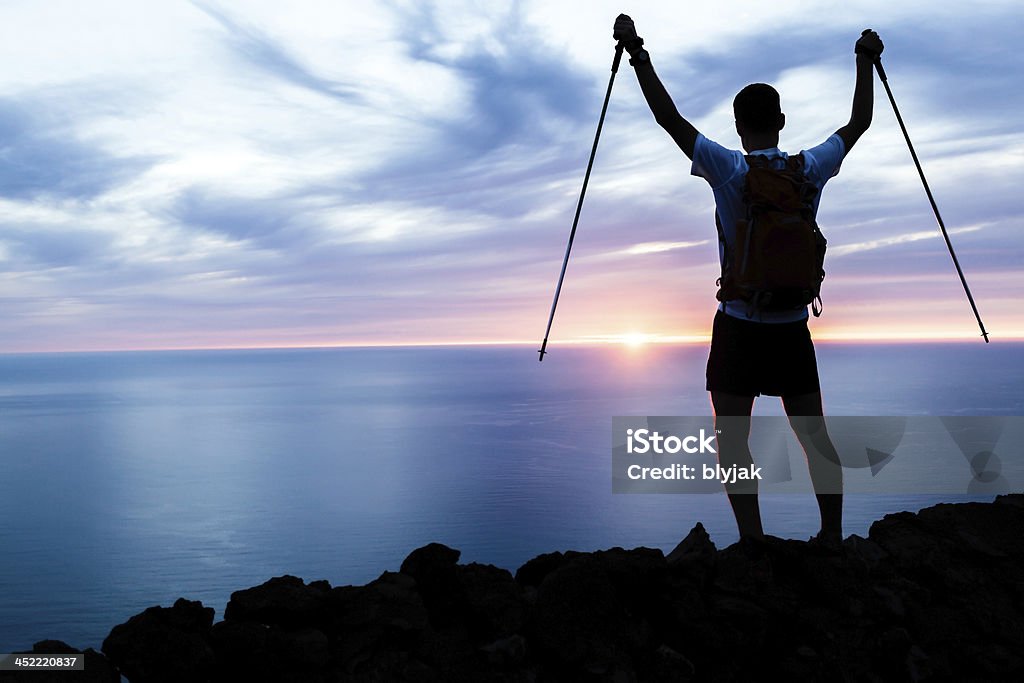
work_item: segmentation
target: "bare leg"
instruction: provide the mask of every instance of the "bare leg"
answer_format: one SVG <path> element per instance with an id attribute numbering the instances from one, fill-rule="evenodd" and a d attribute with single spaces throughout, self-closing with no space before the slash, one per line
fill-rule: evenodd
<path id="1" fill-rule="evenodd" d="M 826 429 L 823 414 L 821 392 L 783 397 L 784 407 L 807 458 L 810 476 L 815 491 L 821 518 L 821 529 L 819 536 L 822 540 L 837 542 L 842 540 L 842 493 L 843 475 L 839 457 Z"/>
<path id="2" fill-rule="evenodd" d="M 720 465 L 727 468 L 735 464 L 738 469 L 751 466 L 753 462 L 748 443 L 750 420 L 754 397 L 711 391 L 711 398 L 715 414 L 715 427 L 717 432 L 718 458 Z M 762 539 L 764 535 L 759 508 L 756 480 L 745 480 L 724 485 L 735 516 L 740 536 Z"/>

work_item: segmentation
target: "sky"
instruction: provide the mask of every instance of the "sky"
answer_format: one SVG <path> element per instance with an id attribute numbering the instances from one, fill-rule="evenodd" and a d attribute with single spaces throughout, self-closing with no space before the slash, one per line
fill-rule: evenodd
<path id="1" fill-rule="evenodd" d="M 882 62 L 992 341 L 1024 338 L 1024 281 L 1020 187 L 1024 186 L 1024 63 L 1018 41 L 1024 10 L 1017 2 L 715 2 L 695 7 L 680 2 L 404 2 L 44 0 L 0 3 L 0 268 L 0 352 L 541 341 L 611 69 L 613 20 L 620 11 L 632 15 L 657 70 L 682 114 L 711 139 L 738 149 L 730 101 L 749 82 L 768 82 L 780 90 L 787 121 L 780 147 L 792 152 L 818 144 L 848 121 L 854 81 L 853 43 L 865 27 L 878 31 L 886 46 Z M 550 342 L 705 339 L 710 331 L 718 270 L 713 195 L 648 111 L 631 68 L 624 61 L 615 83 Z M 876 80 L 874 122 L 824 191 L 817 220 L 829 241 L 822 317 L 810 322 L 815 339 L 975 339 L 980 333 L 884 91 Z"/>

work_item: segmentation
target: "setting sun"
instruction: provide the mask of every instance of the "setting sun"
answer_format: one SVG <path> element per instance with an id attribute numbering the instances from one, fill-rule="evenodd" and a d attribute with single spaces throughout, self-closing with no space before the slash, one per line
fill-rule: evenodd
<path id="1" fill-rule="evenodd" d="M 638 348 L 643 346 L 652 341 L 652 335 L 634 332 L 632 333 L 624 334 L 622 337 L 622 343 L 631 348 Z"/>

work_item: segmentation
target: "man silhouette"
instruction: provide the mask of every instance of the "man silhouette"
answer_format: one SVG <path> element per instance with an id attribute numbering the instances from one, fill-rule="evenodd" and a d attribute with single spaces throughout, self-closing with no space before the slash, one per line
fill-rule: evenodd
<path id="1" fill-rule="evenodd" d="M 723 467 L 747 468 L 753 463 L 748 444 L 750 417 L 756 395 L 779 396 L 805 453 L 820 512 L 821 528 L 815 539 L 829 545 L 838 545 L 842 538 L 842 473 L 839 459 L 825 429 L 816 357 L 808 328 L 806 306 L 790 310 L 763 310 L 751 318 L 749 303 L 738 299 L 722 301 L 715 316 L 707 370 L 707 385 L 715 415 L 719 460 Z M 643 93 L 656 120 L 692 162 L 691 174 L 704 178 L 712 188 L 716 203 L 716 218 L 721 228 L 720 259 L 724 260 L 735 238 L 736 219 L 746 215 L 742 193 L 748 164 L 742 151 L 728 149 L 704 137 L 678 110 L 657 75 L 631 18 L 623 14 L 614 23 L 613 38 L 623 42 Z M 856 43 L 856 77 L 850 121 L 819 145 L 803 152 L 805 176 L 817 189 L 814 210 L 824 184 L 837 173 L 843 159 L 871 123 L 873 104 L 873 62 L 884 48 L 876 32 L 866 31 Z M 786 125 L 778 93 L 771 86 L 758 83 L 743 87 L 734 100 L 735 126 L 745 153 L 775 159 L 789 156 L 778 148 L 780 131 Z M 762 539 L 764 535 L 757 496 L 756 478 L 724 485 L 742 538 Z"/>

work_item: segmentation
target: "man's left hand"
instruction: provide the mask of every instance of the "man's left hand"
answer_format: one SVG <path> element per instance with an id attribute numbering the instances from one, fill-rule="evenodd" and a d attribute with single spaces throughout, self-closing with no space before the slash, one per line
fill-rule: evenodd
<path id="1" fill-rule="evenodd" d="M 632 52 L 630 46 L 639 42 L 634 23 L 628 15 L 620 14 L 616 20 L 613 29 L 613 38 L 618 41 L 622 42 L 628 51 Z"/>

